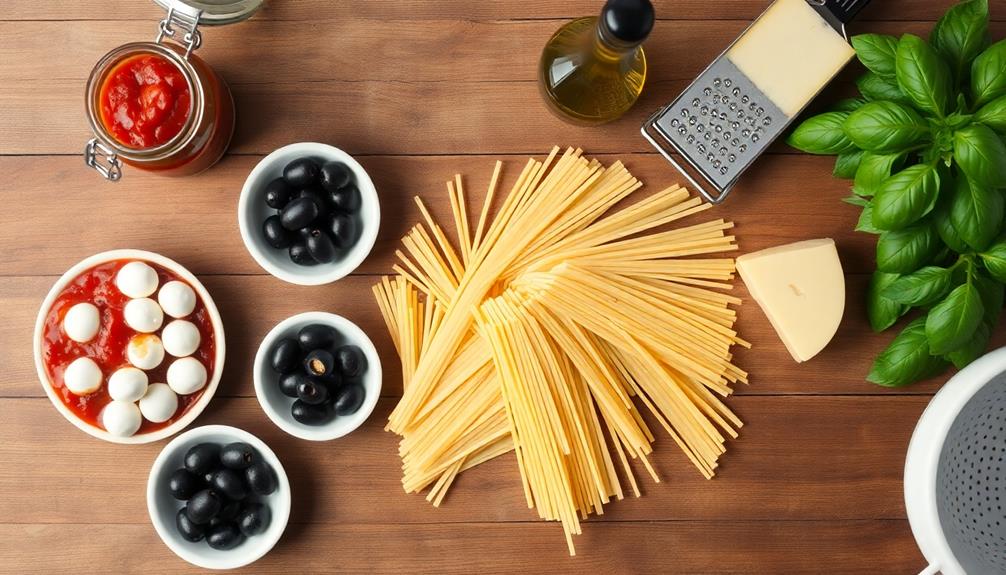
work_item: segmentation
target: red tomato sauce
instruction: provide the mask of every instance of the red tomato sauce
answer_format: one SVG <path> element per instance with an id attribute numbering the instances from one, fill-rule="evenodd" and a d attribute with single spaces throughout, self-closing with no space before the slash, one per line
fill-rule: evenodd
<path id="1" fill-rule="evenodd" d="M 143 149 L 156 147 L 169 141 L 180 132 L 191 112 L 191 92 L 183 74 L 172 62 L 163 56 L 151 53 L 144 53 L 123 58 L 104 78 L 100 90 L 101 120 L 106 130 L 120 143 L 128 147 Z"/>
<path id="2" fill-rule="evenodd" d="M 123 309 L 129 298 L 120 292 L 115 284 L 115 277 L 119 269 L 131 260 L 120 260 L 98 265 L 82 273 L 67 285 L 55 300 L 48 313 L 43 333 L 42 348 L 43 359 L 50 384 L 65 405 L 83 420 L 100 429 L 100 412 L 111 400 L 107 390 L 107 379 L 119 368 L 129 366 L 126 349 L 130 339 L 138 333 L 126 324 L 123 314 Z M 69 338 L 62 329 L 63 318 L 72 305 L 89 301 L 99 309 L 100 326 L 97 336 L 87 343 L 79 343 Z M 92 358 L 101 369 L 104 377 L 103 385 L 95 392 L 84 396 L 78 396 L 67 389 L 63 381 L 64 369 L 75 359 L 85 356 Z M 204 303 L 198 296 L 194 312 L 183 318 L 197 325 L 202 341 L 193 356 L 204 365 L 210 378 L 214 372 L 215 360 L 215 346 L 213 326 Z M 178 419 L 202 396 L 205 388 L 191 394 L 178 396 L 179 407 L 171 418 L 164 422 L 156 423 L 143 419 L 138 434 L 154 431 L 167 426 Z M 173 358 L 168 353 L 158 367 L 146 372 L 150 383 L 166 382 L 167 369 Z M 145 262 L 157 271 L 160 285 L 173 280 L 186 282 L 170 271 L 152 262 Z M 165 314 L 165 325 L 173 318 Z"/>

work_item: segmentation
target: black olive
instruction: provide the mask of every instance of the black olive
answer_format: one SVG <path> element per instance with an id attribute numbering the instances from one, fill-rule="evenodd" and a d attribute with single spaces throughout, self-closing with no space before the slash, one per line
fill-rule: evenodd
<path id="1" fill-rule="evenodd" d="M 341 387 L 335 398 L 334 405 L 335 414 L 341 416 L 350 415 L 356 412 L 361 406 L 365 397 L 365 391 L 362 384 L 356 383 L 347 385 Z"/>
<path id="2" fill-rule="evenodd" d="M 203 443 L 190 448 L 186 453 L 183 460 L 185 468 L 198 476 L 202 476 L 210 472 L 219 464 L 220 445 L 212 443 Z"/>
<path id="3" fill-rule="evenodd" d="M 334 327 L 324 324 L 309 324 L 298 331 L 297 339 L 301 348 L 306 351 L 331 347 L 338 336 L 338 332 Z"/>
<path id="4" fill-rule="evenodd" d="M 220 454 L 220 460 L 223 465 L 228 468 L 238 470 L 244 469 L 251 465 L 256 459 L 256 455 L 254 449 L 246 443 L 242 442 L 234 442 L 223 447 Z"/>
<path id="5" fill-rule="evenodd" d="M 353 176 L 352 172 L 345 164 L 335 161 L 329 161 L 322 165 L 320 172 L 320 184 L 326 191 L 333 192 L 350 184 Z"/>
<path id="6" fill-rule="evenodd" d="M 169 489 L 171 494 L 175 499 L 182 500 L 187 500 L 203 487 L 203 483 L 198 476 L 184 468 L 179 468 L 169 477 Z"/>
<path id="7" fill-rule="evenodd" d="M 366 357 L 360 348 L 354 345 L 348 345 L 337 348 L 334 353 L 336 369 L 344 378 L 353 378 L 364 372 L 367 366 Z"/>
<path id="8" fill-rule="evenodd" d="M 330 215 L 333 209 L 329 206 L 328 194 L 319 188 L 315 187 L 309 187 L 304 189 L 300 192 L 299 197 L 308 198 L 315 202 L 319 209 L 319 213 L 317 217 L 317 221 L 322 221 Z"/>
<path id="9" fill-rule="evenodd" d="M 232 469 L 225 469 L 219 470 L 214 474 L 210 486 L 217 492 L 232 500 L 243 500 L 247 495 L 247 489 L 240 474 Z"/>
<path id="10" fill-rule="evenodd" d="M 298 368 L 302 359 L 302 352 L 297 340 L 292 338 L 284 338 L 275 344 L 272 350 L 271 359 L 270 363 L 273 370 L 282 374 L 289 373 Z"/>
<path id="11" fill-rule="evenodd" d="M 242 509 L 237 518 L 237 523 L 240 530 L 245 536 L 252 536 L 264 532 L 267 528 L 271 519 L 270 508 L 260 503 L 248 503 Z"/>
<path id="12" fill-rule="evenodd" d="M 278 482 L 273 470 L 268 464 L 263 461 L 258 461 L 249 466 L 245 471 L 245 475 L 247 483 L 253 493 L 263 496 L 271 494 L 277 487 Z"/>
<path id="13" fill-rule="evenodd" d="M 291 201 L 280 213 L 281 225 L 288 230 L 294 231 L 307 226 L 314 222 L 320 213 L 318 204 L 311 198 L 307 197 L 300 197 Z"/>
<path id="14" fill-rule="evenodd" d="M 289 249 L 289 255 L 291 260 L 296 264 L 304 266 L 313 266 L 319 264 L 311 255 L 306 246 L 305 242 L 301 241 L 292 245 Z"/>
<path id="15" fill-rule="evenodd" d="M 322 349 L 316 349 L 308 353 L 304 360 L 304 369 L 309 376 L 317 376 L 322 377 L 327 376 L 333 373 L 335 369 L 335 360 L 333 356 L 329 351 Z"/>
<path id="16" fill-rule="evenodd" d="M 317 405 L 311 405 L 298 400 L 293 403 L 291 409 L 291 413 L 294 419 L 299 422 L 306 425 L 322 425 L 331 421 L 335 414 L 332 407 L 332 404 L 328 402 Z"/>
<path id="17" fill-rule="evenodd" d="M 333 215 L 330 219 L 326 230 L 337 248 L 343 249 L 347 249 L 351 247 L 355 244 L 357 236 L 357 224 L 354 217 L 344 214 L 338 213 Z"/>
<path id="18" fill-rule="evenodd" d="M 244 501 L 232 500 L 227 502 L 210 522 L 211 527 L 227 522 L 236 520 L 239 513 L 245 504 Z"/>
<path id="19" fill-rule="evenodd" d="M 272 215 L 264 220 L 262 230 L 263 236 L 268 244 L 274 248 L 279 249 L 288 248 L 294 241 L 296 237 L 294 233 L 282 226 L 280 216 L 276 215 Z"/>
<path id="20" fill-rule="evenodd" d="M 314 259 L 320 263 L 329 263 L 333 261 L 337 254 L 336 247 L 329 235 L 320 229 L 312 229 L 306 240 L 306 247 Z"/>
<path id="21" fill-rule="evenodd" d="M 280 210 L 286 206 L 293 196 L 293 189 L 281 178 L 276 178 L 268 183 L 265 188 L 265 201 L 268 206 L 275 209 Z"/>
<path id="22" fill-rule="evenodd" d="M 307 376 L 303 373 L 299 371 L 295 371 L 281 376 L 278 382 L 280 391 L 285 395 L 292 398 L 297 398 L 297 388 L 302 382 L 307 381 Z"/>
<path id="23" fill-rule="evenodd" d="M 205 527 L 194 523 L 189 519 L 186 507 L 182 507 L 176 515 L 176 528 L 183 539 L 192 542 L 197 542 L 203 539 L 205 535 Z"/>
<path id="24" fill-rule="evenodd" d="M 307 404 L 312 405 L 317 405 L 323 403 L 329 399 L 328 387 L 321 382 L 317 382 L 309 380 L 298 385 L 297 392 L 298 399 Z"/>
<path id="25" fill-rule="evenodd" d="M 207 523 L 219 512 L 222 507 L 222 501 L 219 495 L 210 489 L 205 489 L 193 495 L 186 506 L 188 519 L 194 523 L 199 525 L 203 525 Z"/>
<path id="26" fill-rule="evenodd" d="M 292 187 L 300 189 L 308 186 L 316 182 L 319 175 L 320 169 L 317 163 L 312 158 L 299 158 L 288 163 L 284 168 L 283 173 L 283 177 L 287 184 Z"/>
<path id="27" fill-rule="evenodd" d="M 358 189 L 355 185 L 349 185 L 341 189 L 328 193 L 328 201 L 332 208 L 340 212 L 349 214 L 358 211 L 362 203 L 362 199 Z"/>
<path id="28" fill-rule="evenodd" d="M 241 543 L 244 538 L 236 524 L 231 522 L 221 524 L 210 529 L 206 536 L 207 542 L 211 548 L 218 550 L 225 550 L 232 549 Z"/>

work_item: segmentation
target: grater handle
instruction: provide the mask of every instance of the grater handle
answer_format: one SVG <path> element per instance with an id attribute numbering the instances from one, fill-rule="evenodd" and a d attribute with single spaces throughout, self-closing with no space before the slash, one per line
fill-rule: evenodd
<path id="1" fill-rule="evenodd" d="M 918 575 L 935 575 L 940 572 L 940 567 L 934 564 L 930 564 Z"/>
<path id="2" fill-rule="evenodd" d="M 673 157 L 671 148 L 667 148 L 664 141 L 659 141 L 650 131 L 657 121 L 670 106 L 665 106 L 656 111 L 640 128 L 641 133 L 661 154 L 675 168 L 683 175 L 691 185 L 705 200 L 714 205 L 722 203 L 726 198 L 733 187 L 733 183 L 721 190 L 717 196 L 706 190 L 705 186 L 701 183 L 681 164 Z"/>

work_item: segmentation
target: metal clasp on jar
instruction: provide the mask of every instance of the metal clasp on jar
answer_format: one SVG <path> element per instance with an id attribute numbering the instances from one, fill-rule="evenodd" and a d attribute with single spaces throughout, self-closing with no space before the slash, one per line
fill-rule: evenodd
<path id="1" fill-rule="evenodd" d="M 181 3 L 169 6 L 165 19 L 159 21 L 158 32 L 155 42 L 160 44 L 165 37 L 170 37 L 186 47 L 185 56 L 186 60 L 191 53 L 201 45 L 201 33 L 197 28 L 203 10 L 196 9 Z M 177 37 L 179 31 L 185 32 L 180 41 Z"/>
<path id="2" fill-rule="evenodd" d="M 96 138 L 92 138 L 85 146 L 84 155 L 86 165 L 96 170 L 104 177 L 108 180 L 114 182 L 120 180 L 122 173 L 122 162 L 118 158 L 116 153 L 100 142 Z"/>

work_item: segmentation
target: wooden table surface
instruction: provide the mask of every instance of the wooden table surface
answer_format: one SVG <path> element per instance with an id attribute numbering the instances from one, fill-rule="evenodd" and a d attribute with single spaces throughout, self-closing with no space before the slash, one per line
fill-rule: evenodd
<path id="1" fill-rule="evenodd" d="M 857 212 L 841 202 L 849 184 L 832 179 L 830 159 L 799 155 L 779 144 L 759 162 L 716 215 L 735 220 L 742 251 L 826 235 L 838 241 L 849 286 L 846 317 L 831 347 L 806 365 L 795 364 L 739 281 L 736 290 L 745 300 L 737 327 L 755 347 L 736 356 L 752 380 L 728 402 L 747 424 L 729 445 L 716 479 L 704 481 L 666 437 L 659 438 L 653 460 L 664 483 L 642 482 L 644 497 L 614 503 L 586 523 L 574 558 L 568 557 L 559 525 L 542 523 L 526 507 L 512 453 L 463 474 L 439 510 L 401 490 L 396 438 L 381 428 L 401 389 L 399 365 L 369 290 L 379 274 L 389 272 L 398 238 L 419 217 L 410 197 L 421 194 L 442 217 L 448 213 L 444 184 L 456 171 L 483 183 L 497 158 L 504 158 L 511 178 L 528 155 L 542 156 L 554 144 L 578 146 L 609 161 L 619 157 L 651 188 L 679 179 L 637 133 L 642 118 L 673 97 L 768 4 L 768 0 L 656 0 L 659 21 L 645 46 L 651 71 L 643 97 L 626 118 L 600 128 L 571 127 L 550 116 L 539 99 L 535 81 L 538 52 L 551 33 L 568 18 L 596 13 L 600 0 L 528 0 L 473 2 L 469 0 L 272 0 L 249 22 L 205 31 L 200 54 L 227 78 L 236 99 L 239 125 L 228 156 L 209 172 L 184 179 L 164 179 L 129 168 L 119 184 L 106 184 L 84 167 L 80 152 L 89 135 L 83 111 L 84 82 L 95 61 L 122 42 L 152 39 L 161 12 L 151 1 L 4 0 L 0 12 L 0 246 L 0 364 L 6 369 L 0 396 L 0 571 L 7 573 L 178 573 L 192 570 L 161 543 L 148 519 L 144 493 L 149 466 L 164 443 L 126 447 L 100 442 L 78 431 L 56 412 L 40 387 L 32 363 L 30 334 L 40 302 L 57 276 L 86 255 L 122 246 L 158 251 L 185 264 L 203 280 L 221 310 L 229 337 L 225 375 L 215 398 L 196 424 L 224 423 L 250 430 L 274 447 L 289 471 L 295 501 L 288 530 L 276 548 L 247 572 L 523 573 L 913 573 L 925 566 L 906 521 L 901 482 L 905 451 L 914 423 L 945 377 L 904 389 L 884 390 L 863 381 L 872 358 L 892 336 L 869 331 L 862 304 L 866 280 L 873 265 L 873 237 L 852 232 Z M 244 249 L 236 225 L 236 203 L 245 175 L 265 153 L 296 140 L 328 142 L 355 154 L 376 182 L 385 216 L 377 246 L 357 274 L 333 285 L 311 288 L 288 285 L 264 273 Z M 315 308 L 340 313 L 361 325 L 378 344 L 386 370 L 385 395 L 365 428 L 341 440 L 315 444 L 287 436 L 267 419 L 254 397 L 250 365 L 259 340 L 278 320 Z M 868 6 L 853 31 L 926 33 L 951 0 L 883 0 Z M 992 1 L 995 38 L 1006 34 L 1006 0 Z M 853 73 L 847 70 L 821 101 L 847 91 Z"/>

